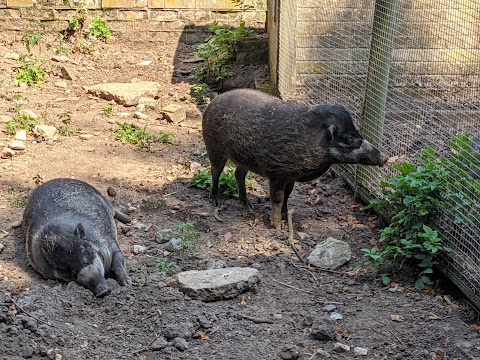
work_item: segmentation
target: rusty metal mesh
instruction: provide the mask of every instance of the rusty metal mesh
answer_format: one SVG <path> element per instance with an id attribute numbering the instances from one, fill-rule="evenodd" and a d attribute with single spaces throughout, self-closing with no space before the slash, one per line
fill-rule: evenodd
<path id="1" fill-rule="evenodd" d="M 280 4 L 278 69 L 278 87 L 281 98 L 307 104 L 324 103 L 343 105 L 351 112 L 354 121 L 364 137 L 372 141 L 390 155 L 404 161 L 415 162 L 420 152 L 428 146 L 434 146 L 441 155 L 451 151 L 449 143 L 454 135 L 464 133 L 473 136 L 480 134 L 480 1 L 454 0 L 332 0 L 282 0 Z M 451 254 L 441 259 L 440 267 L 475 304 L 480 307 L 480 190 L 459 186 L 452 191 L 457 192 L 459 201 L 443 211 L 437 218 L 436 228 L 453 249 Z M 340 166 L 335 169 L 367 199 L 385 176 L 396 174 L 391 165 L 383 168 L 356 166 Z M 474 171 L 478 171 L 480 164 L 474 162 L 466 165 Z M 470 200 L 467 205 L 459 199 L 466 196 Z M 480 151 L 480 144 L 476 145 L 471 152 Z M 458 221 L 459 212 L 465 215 Z"/>

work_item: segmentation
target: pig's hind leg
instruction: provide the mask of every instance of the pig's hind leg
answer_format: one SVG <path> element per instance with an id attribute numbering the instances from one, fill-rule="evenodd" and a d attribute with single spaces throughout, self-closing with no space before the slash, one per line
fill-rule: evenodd
<path id="1" fill-rule="evenodd" d="M 247 173 L 248 173 L 248 169 L 244 168 L 240 166 L 237 166 L 235 172 L 235 176 L 238 189 L 239 193 L 239 199 L 240 201 L 244 206 L 247 210 L 252 209 L 253 207 L 249 201 L 247 195 L 246 190 L 246 186 L 245 182 Z"/>
<path id="2" fill-rule="evenodd" d="M 219 196 L 218 192 L 219 188 L 219 179 L 222 172 L 226 163 L 227 159 L 223 157 L 219 157 L 218 159 L 212 159 L 212 156 L 210 159 L 211 165 L 212 181 L 212 185 L 210 197 L 211 201 L 213 201 L 214 205 L 216 206 L 220 205 L 218 200 Z"/>
<path id="3" fill-rule="evenodd" d="M 113 253 L 112 264 L 112 270 L 115 275 L 115 277 L 117 281 L 121 286 L 129 285 L 133 284 L 129 276 L 127 275 L 126 270 L 125 260 L 124 256 L 121 251 L 119 251 L 114 254 Z"/>
<path id="4" fill-rule="evenodd" d="M 283 204 L 285 197 L 285 187 L 286 187 L 285 183 L 274 181 L 270 179 L 270 191 L 271 213 L 271 226 L 278 230 L 281 230 L 282 218 L 282 210 Z"/>

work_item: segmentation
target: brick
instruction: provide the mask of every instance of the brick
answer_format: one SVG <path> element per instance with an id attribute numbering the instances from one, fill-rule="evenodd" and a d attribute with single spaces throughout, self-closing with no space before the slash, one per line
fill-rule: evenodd
<path id="1" fill-rule="evenodd" d="M 165 0 L 148 0 L 148 7 L 151 8 L 164 8 L 165 6 Z"/>
<path id="2" fill-rule="evenodd" d="M 149 19 L 159 21 L 166 21 L 177 20 L 178 16 L 178 12 L 177 11 L 167 10 L 154 10 L 150 11 Z"/>
<path id="3" fill-rule="evenodd" d="M 225 0 L 196 0 L 196 7 L 199 9 L 225 9 Z"/>
<path id="4" fill-rule="evenodd" d="M 7 0 L 7 7 L 32 7 L 33 5 L 33 0 Z"/>
<path id="5" fill-rule="evenodd" d="M 170 9 L 175 8 L 179 9 L 184 8 L 194 9 L 195 7 L 195 0 L 165 0 L 165 8 Z"/>
<path id="6" fill-rule="evenodd" d="M 147 6 L 147 0 L 102 0 L 102 7 L 105 8 L 146 8 Z"/>

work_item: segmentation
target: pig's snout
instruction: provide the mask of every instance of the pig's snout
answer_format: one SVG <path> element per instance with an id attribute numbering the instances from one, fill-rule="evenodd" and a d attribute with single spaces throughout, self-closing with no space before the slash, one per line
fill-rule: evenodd
<path id="1" fill-rule="evenodd" d="M 389 160 L 389 156 L 383 153 L 380 153 L 380 157 L 379 161 L 378 166 L 384 166 L 387 162 Z"/>
<path id="2" fill-rule="evenodd" d="M 97 288 L 95 292 L 94 290 L 94 295 L 99 298 L 105 297 L 111 293 L 111 288 L 106 285 L 104 286 L 97 286 Z"/>
<path id="3" fill-rule="evenodd" d="M 111 289 L 108 284 L 107 280 L 105 279 L 103 267 L 97 257 L 94 262 L 94 264 L 90 264 L 82 269 L 77 278 L 77 282 L 92 291 L 95 296 L 100 298 L 108 295 L 111 293 Z"/>

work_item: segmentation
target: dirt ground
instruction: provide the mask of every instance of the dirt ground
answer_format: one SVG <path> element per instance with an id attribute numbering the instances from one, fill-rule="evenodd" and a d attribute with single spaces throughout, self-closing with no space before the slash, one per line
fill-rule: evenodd
<path id="1" fill-rule="evenodd" d="M 43 86 L 18 87 L 13 80 L 17 62 L 10 55 L 26 53 L 21 34 L 2 30 L 0 36 L 0 115 L 14 116 L 19 107 L 41 114 L 40 122 L 58 126 L 62 125 L 58 115 L 71 111 L 73 128 L 80 132 L 51 143 L 26 141 L 26 148 L 11 159 L 0 159 L 0 243 L 4 245 L 0 261 L 0 354 L 5 359 L 210 359 L 322 359 L 325 350 L 332 359 L 480 359 L 480 342 L 475 312 L 462 297 L 447 286 L 437 286 L 418 293 L 409 282 L 400 282 L 396 292 L 391 292 L 376 280 L 374 272 L 352 272 L 362 259 L 360 249 L 372 246 L 378 238 L 377 230 L 381 223 L 373 214 L 360 211 L 361 204 L 342 180 L 330 172 L 317 181 L 297 185 L 291 197 L 290 207 L 295 208 L 294 221 L 295 238 L 301 254 L 308 254 L 317 243 L 330 236 L 350 242 L 353 260 L 335 272 L 324 272 L 302 266 L 286 243 L 288 231 L 275 231 L 267 226 L 269 208 L 267 183 L 256 176 L 249 194 L 255 209 L 248 214 L 234 198 L 222 197 L 221 223 L 214 218 L 207 191 L 191 187 L 190 180 L 199 165 L 208 166 L 200 131 L 201 110 L 191 102 L 188 74 L 198 64 L 190 62 L 195 46 L 179 42 L 178 34 L 165 36 L 163 41 L 138 43 L 130 41 L 118 34 L 106 44 L 98 44 L 93 54 L 70 53 L 68 63 L 50 62 L 51 69 Z M 45 279 L 33 270 L 26 259 L 22 227 L 11 228 L 21 219 L 25 198 L 39 179 L 43 181 L 60 177 L 71 177 L 89 182 L 107 196 L 108 186 L 117 191 L 113 204 L 130 209 L 137 225 L 119 226 L 119 243 L 126 259 L 133 286 L 120 287 L 111 278 L 112 294 L 102 299 L 94 298 L 91 292 L 78 286 Z M 133 78 L 159 82 L 163 87 L 158 99 L 158 108 L 172 103 L 183 104 L 187 110 L 187 120 L 179 124 L 170 124 L 158 118 L 159 110 L 147 112 L 149 126 L 174 134 L 174 145 L 158 144 L 152 152 L 140 151 L 135 145 L 124 145 L 114 139 L 115 121 L 133 121 L 134 108 L 128 108 L 87 95 L 82 86 L 106 82 L 130 82 Z M 171 276 L 181 270 L 204 269 L 211 260 L 222 260 L 229 266 L 251 266 L 261 271 L 261 281 L 257 289 L 231 300 L 205 303 L 191 299 L 169 285 Z M 155 240 L 155 232 L 186 222 L 192 223 L 201 234 L 192 252 L 164 274 L 154 265 L 159 257 L 174 261 Z M 322 308 L 330 303 L 343 318 L 336 321 L 336 340 L 318 340 L 311 330 L 327 312 Z M 61 65 L 67 65 L 76 76 L 65 88 L 58 83 Z M 333 349 L 335 341 L 350 346 L 350 351 L 341 354 Z M 0 131 L 0 149 L 9 144 L 12 137 Z M 144 245 L 148 250 L 142 254 L 133 254 L 133 245 Z M 108 105 L 114 108 L 114 116 L 104 116 L 103 109 Z M 367 355 L 355 355 L 354 347 L 367 348 Z M 50 60 L 53 51 L 44 49 L 41 56 Z M 82 141 L 81 134 L 92 134 L 91 138 Z M 310 235 L 300 241 L 299 231 Z M 139 65 L 144 60 L 152 61 L 150 65 Z"/>

